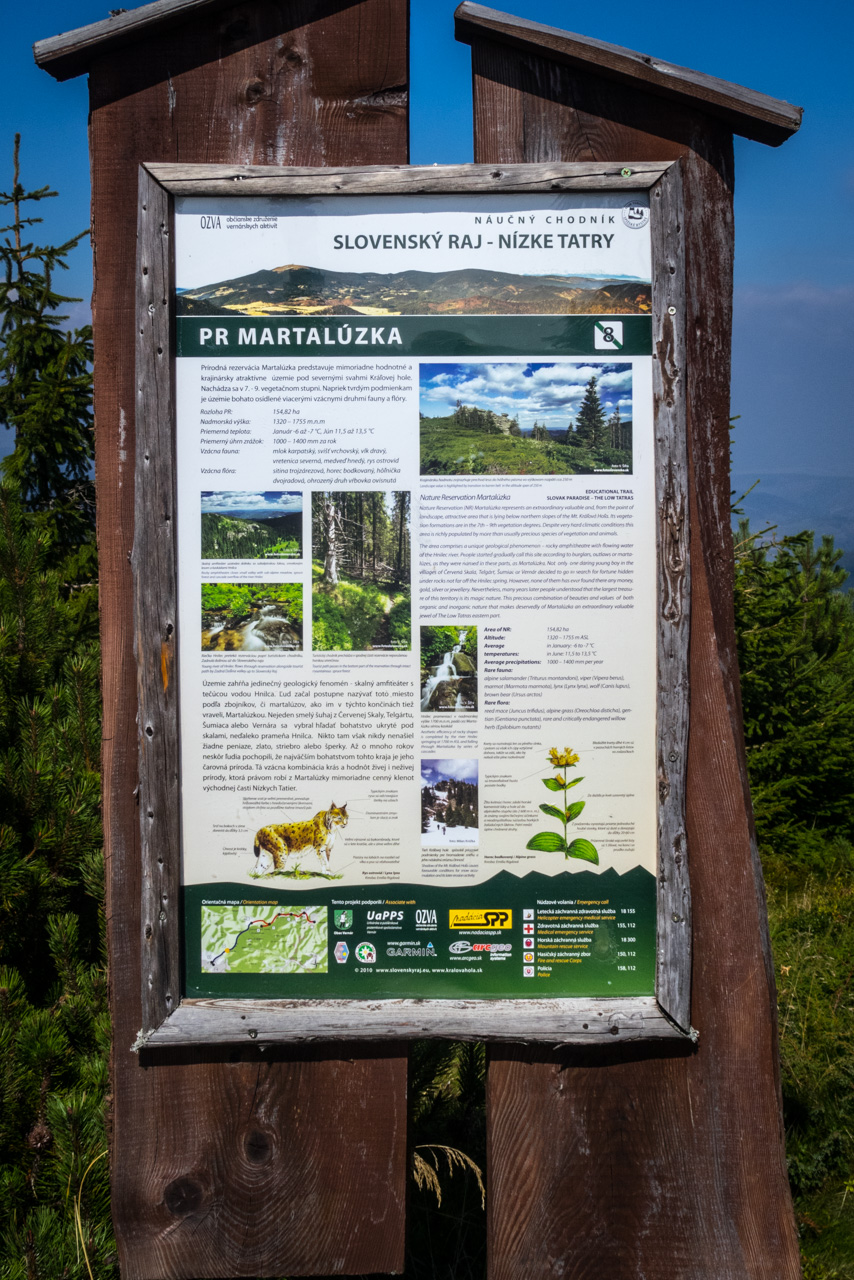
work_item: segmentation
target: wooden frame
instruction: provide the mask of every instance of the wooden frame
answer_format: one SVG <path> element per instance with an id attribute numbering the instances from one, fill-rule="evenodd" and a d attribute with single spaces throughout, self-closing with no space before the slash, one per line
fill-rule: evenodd
<path id="1" fill-rule="evenodd" d="M 138 795 L 142 853 L 142 1028 L 133 1048 L 335 1040 L 411 1039 L 425 1036 L 564 1044 L 614 1043 L 620 1040 L 697 1040 L 690 1026 L 691 921 L 685 817 L 689 693 L 688 648 L 690 603 L 685 377 L 685 277 L 681 171 L 678 163 L 431 166 L 314 169 L 216 165 L 143 164 L 140 171 L 137 281 L 136 530 L 132 559 L 135 588 L 135 649 L 138 667 L 140 779 Z M 649 191 L 653 268 L 653 375 L 657 525 L 658 636 L 657 759 L 658 799 L 658 915 L 656 997 L 483 1000 L 310 1000 L 181 998 L 180 919 L 180 790 L 177 664 L 177 565 L 172 342 L 172 198 L 177 195 L 357 195 L 558 191 Z"/>

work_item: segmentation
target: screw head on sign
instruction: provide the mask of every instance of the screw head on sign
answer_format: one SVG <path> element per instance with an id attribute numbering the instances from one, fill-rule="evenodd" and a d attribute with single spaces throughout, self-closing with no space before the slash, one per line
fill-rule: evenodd
<path id="1" fill-rule="evenodd" d="M 632 170 L 626 167 L 621 170 L 621 176 L 628 179 L 632 174 Z"/>
<path id="2" fill-rule="evenodd" d="M 668 306 L 668 312 L 671 316 L 676 314 L 676 309 L 674 306 L 670 306 L 669 308 Z"/>

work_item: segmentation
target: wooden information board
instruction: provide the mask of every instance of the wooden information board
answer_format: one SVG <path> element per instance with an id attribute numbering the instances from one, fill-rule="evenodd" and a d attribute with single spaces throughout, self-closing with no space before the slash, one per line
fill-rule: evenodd
<path id="1" fill-rule="evenodd" d="M 582 1042 L 615 1036 L 654 1039 L 689 1036 L 690 918 L 684 827 L 688 615 L 681 186 L 679 164 L 394 168 L 310 171 L 147 164 L 141 172 L 138 295 L 136 625 L 140 678 L 144 1045 L 427 1035 Z"/>

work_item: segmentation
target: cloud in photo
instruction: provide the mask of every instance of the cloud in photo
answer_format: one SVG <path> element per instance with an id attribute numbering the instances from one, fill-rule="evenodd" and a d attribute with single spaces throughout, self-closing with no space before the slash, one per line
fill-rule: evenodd
<path id="1" fill-rule="evenodd" d="M 421 785 L 426 786 L 434 786 L 440 779 L 452 779 L 477 784 L 478 780 L 478 759 L 451 758 L 447 759 L 440 759 L 430 758 L 421 760 Z"/>
<path id="2" fill-rule="evenodd" d="M 242 514 L 251 513 L 257 517 L 298 513 L 302 511 L 302 493 L 297 491 L 201 491 L 201 509 L 203 514 Z"/>
<path id="3" fill-rule="evenodd" d="M 529 432 L 535 421 L 555 429 L 564 428 L 575 419 L 591 377 L 596 377 L 599 394 L 606 414 L 619 407 L 622 419 L 632 417 L 632 369 L 630 364 L 588 360 L 549 363 L 499 362 L 493 363 L 425 364 L 420 365 L 420 411 L 427 417 L 445 417 L 450 415 L 458 402 L 518 418 L 521 430 Z"/>

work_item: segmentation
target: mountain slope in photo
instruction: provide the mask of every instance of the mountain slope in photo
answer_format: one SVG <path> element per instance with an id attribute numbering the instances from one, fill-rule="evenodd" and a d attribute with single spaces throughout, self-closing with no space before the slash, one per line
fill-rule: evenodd
<path id="1" fill-rule="evenodd" d="M 626 278 L 518 274 L 472 268 L 435 272 L 412 270 L 397 273 L 335 272 L 298 264 L 289 264 L 204 286 L 178 291 L 177 308 L 178 315 L 224 314 L 267 315 L 318 315 L 577 314 L 649 313 L 651 309 L 651 286 L 648 281 Z"/>

